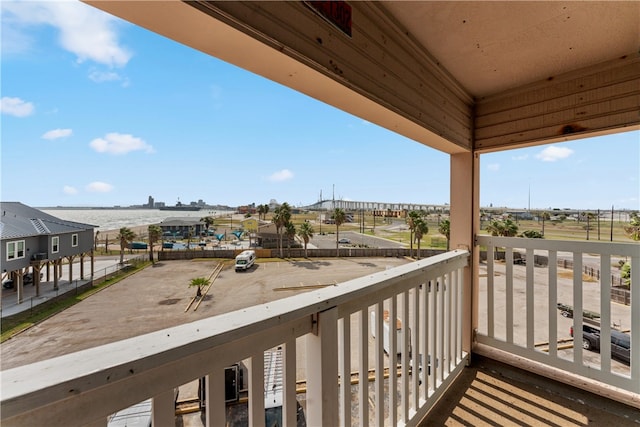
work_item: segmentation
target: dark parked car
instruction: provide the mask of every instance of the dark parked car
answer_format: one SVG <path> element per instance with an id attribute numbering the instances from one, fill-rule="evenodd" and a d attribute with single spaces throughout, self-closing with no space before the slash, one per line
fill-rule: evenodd
<path id="1" fill-rule="evenodd" d="M 630 335 L 615 330 L 611 330 L 611 356 L 627 364 L 630 364 Z M 593 326 L 583 324 L 582 347 L 587 350 L 600 351 L 600 330 Z M 573 327 L 570 328 L 570 333 L 573 338 Z"/>
<path id="2" fill-rule="evenodd" d="M 23 284 L 32 284 L 33 282 L 33 274 L 30 272 L 23 275 Z M 10 289 L 14 288 L 14 282 L 11 278 L 2 283 L 4 289 Z M 44 278 L 43 277 L 43 273 L 40 273 L 40 279 Z"/>

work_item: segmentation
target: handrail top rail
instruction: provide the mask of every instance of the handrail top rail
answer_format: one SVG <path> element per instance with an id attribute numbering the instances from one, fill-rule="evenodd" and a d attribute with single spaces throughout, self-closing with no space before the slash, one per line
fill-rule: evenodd
<path id="1" fill-rule="evenodd" d="M 347 281 L 335 286 L 309 292 L 164 329 L 17 367 L 0 372 L 1 400 L 3 406 L 46 389 L 59 389 L 62 384 L 69 384 L 68 390 L 74 389 L 73 384 L 82 384 L 88 387 L 95 388 L 127 378 L 134 366 L 136 373 L 156 369 L 186 354 L 202 351 L 308 316 L 312 315 L 349 302 L 371 292 L 377 292 L 401 281 L 410 280 L 440 269 L 444 263 L 453 269 L 467 265 L 470 252 L 466 250 L 457 249 L 452 251 Z"/>
<path id="2" fill-rule="evenodd" d="M 510 237 L 483 235 L 477 235 L 476 240 L 479 245 L 489 245 L 499 247 L 507 247 L 527 249 L 553 250 L 567 252 L 576 252 L 593 253 L 609 255 L 632 256 L 636 256 L 640 255 L 640 244 L 632 242 L 626 243 L 619 242 L 585 241 L 551 240 L 519 237 Z"/>

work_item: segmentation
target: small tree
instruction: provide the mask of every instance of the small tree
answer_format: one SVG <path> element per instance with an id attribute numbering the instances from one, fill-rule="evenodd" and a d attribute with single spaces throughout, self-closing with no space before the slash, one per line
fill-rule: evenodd
<path id="1" fill-rule="evenodd" d="M 631 213 L 629 225 L 624 227 L 624 230 L 628 237 L 635 241 L 640 241 L 640 217 L 637 212 Z"/>
<path id="2" fill-rule="evenodd" d="M 190 283 L 189 284 L 190 287 L 197 287 L 196 296 L 198 298 L 202 297 L 202 287 L 210 285 L 208 284 L 211 282 L 207 279 L 203 277 L 199 277 L 197 278 L 191 279 Z"/>
<path id="3" fill-rule="evenodd" d="M 297 233 L 303 241 L 304 242 L 305 258 L 308 258 L 307 251 L 307 245 L 310 240 L 313 236 L 314 235 L 314 231 L 313 227 L 310 222 L 305 221 L 305 222 L 301 224 L 299 229 Z"/>
<path id="4" fill-rule="evenodd" d="M 162 228 L 157 225 L 148 225 L 149 243 L 149 251 L 150 261 L 154 264 L 153 249 L 154 243 L 158 242 L 162 236 Z"/>
<path id="5" fill-rule="evenodd" d="M 540 239 L 544 238 L 543 234 L 541 232 L 534 230 L 525 230 L 521 235 L 521 237 L 530 238 L 536 238 Z"/>
<path id="6" fill-rule="evenodd" d="M 136 234 L 132 230 L 127 227 L 120 228 L 118 236 L 115 237 L 120 243 L 120 264 L 124 264 L 124 252 L 128 244 L 132 242 L 136 238 Z"/>

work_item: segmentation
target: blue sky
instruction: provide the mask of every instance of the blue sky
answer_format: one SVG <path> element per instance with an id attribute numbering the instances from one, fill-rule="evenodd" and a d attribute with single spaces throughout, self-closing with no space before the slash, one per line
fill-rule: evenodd
<path id="1" fill-rule="evenodd" d="M 2 1 L 1 114 L 1 199 L 36 206 L 126 206 L 145 203 L 149 195 L 168 204 L 201 200 L 211 204 L 239 205 L 268 203 L 272 199 L 298 206 L 312 203 L 322 196 L 348 200 L 443 204 L 449 202 L 449 160 L 448 156 L 255 75 L 123 21 L 78 2 L 24 2 Z M 640 132 L 632 132 L 566 143 L 481 155 L 481 205 L 514 207 L 606 209 L 611 208 L 640 209 Z"/>

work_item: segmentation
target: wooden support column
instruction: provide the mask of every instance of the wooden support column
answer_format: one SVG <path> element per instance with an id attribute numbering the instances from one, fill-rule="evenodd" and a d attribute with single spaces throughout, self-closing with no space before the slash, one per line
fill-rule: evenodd
<path id="1" fill-rule="evenodd" d="M 84 253 L 80 255 L 80 280 L 84 280 L 84 259 L 85 255 Z"/>
<path id="2" fill-rule="evenodd" d="M 76 256 L 68 256 L 67 258 L 69 267 L 68 278 L 69 283 L 72 283 L 73 281 L 73 264 L 75 257 Z"/>
<path id="3" fill-rule="evenodd" d="M 477 301 L 477 269 L 479 258 L 479 250 L 474 245 L 474 239 L 477 232 L 479 221 L 479 155 L 471 152 L 450 155 L 450 173 L 451 177 L 450 190 L 450 249 L 468 249 L 472 254 L 470 264 L 464 269 L 463 288 L 463 312 L 462 347 L 464 351 L 470 353 L 473 343 L 474 331 L 477 327 L 478 322 Z"/>
<path id="4" fill-rule="evenodd" d="M 61 268 L 61 260 L 59 259 L 53 261 L 53 280 L 54 284 L 53 288 L 54 290 L 58 290 L 58 285 Z"/>

